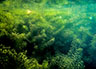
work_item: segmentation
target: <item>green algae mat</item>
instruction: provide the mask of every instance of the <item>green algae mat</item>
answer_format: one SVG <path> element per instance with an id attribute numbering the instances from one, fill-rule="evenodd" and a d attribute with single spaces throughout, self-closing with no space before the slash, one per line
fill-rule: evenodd
<path id="1" fill-rule="evenodd" d="M 96 1 L 94 0 L 0 0 L 0 69 L 96 69 L 96 22 Z"/>

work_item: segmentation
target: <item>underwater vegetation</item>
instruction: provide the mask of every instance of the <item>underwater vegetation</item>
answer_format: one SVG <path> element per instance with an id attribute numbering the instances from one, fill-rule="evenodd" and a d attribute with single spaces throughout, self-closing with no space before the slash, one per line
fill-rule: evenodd
<path id="1" fill-rule="evenodd" d="M 96 1 L 94 0 L 0 0 L 0 69 L 96 69 L 96 22 Z"/>

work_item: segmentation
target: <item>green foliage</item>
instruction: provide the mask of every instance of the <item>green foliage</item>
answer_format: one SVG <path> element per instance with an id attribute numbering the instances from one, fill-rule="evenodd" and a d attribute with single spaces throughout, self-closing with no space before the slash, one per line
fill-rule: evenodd
<path id="1" fill-rule="evenodd" d="M 89 13 L 89 8 L 87 11 L 86 6 L 87 5 L 82 5 L 83 9 L 81 10 L 80 6 L 76 5 L 77 4 L 79 4 L 83 2 L 85 3 L 85 1 L 79 0 L 33 0 L 6 0 L 1 2 L 0 5 L 0 65 L 1 69 L 13 68 L 14 69 L 83 69 L 89 66 L 86 65 L 89 64 L 93 63 L 93 67 L 95 67 L 96 59 L 95 55 L 96 49 L 96 24 L 96 14 L 94 13 Z M 73 4 L 74 4 L 77 6 L 71 6 Z M 68 4 L 70 4 L 70 6 L 69 8 Z M 88 7 L 90 6 L 89 4 Z M 49 6 L 50 4 L 50 8 Z"/>
<path id="2" fill-rule="evenodd" d="M 47 64 L 48 66 L 48 62 L 46 61 L 44 61 L 42 65 L 38 64 L 38 61 L 34 58 L 27 59 L 29 58 L 23 53 L 27 53 L 26 52 L 22 53 L 24 52 L 17 53 L 14 49 L 10 49 L 10 47 L 5 47 L 4 45 L 0 45 L 0 68 L 3 69 L 1 68 L 5 69 L 9 68 L 20 69 L 39 69 L 39 68 L 43 69 L 44 67 L 44 69 L 48 68 Z"/>
<path id="3" fill-rule="evenodd" d="M 60 56 L 60 54 L 58 55 L 57 56 L 52 58 L 50 65 L 50 69 L 56 69 L 54 68 L 61 69 L 84 69 L 83 61 L 77 58 L 76 60 L 75 54 L 73 59 L 73 57 L 69 57 L 61 54 Z"/>

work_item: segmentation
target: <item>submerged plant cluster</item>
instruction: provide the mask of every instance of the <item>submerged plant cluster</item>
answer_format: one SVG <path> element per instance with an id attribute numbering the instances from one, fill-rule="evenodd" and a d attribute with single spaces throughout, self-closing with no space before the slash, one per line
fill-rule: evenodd
<path id="1" fill-rule="evenodd" d="M 96 49 L 96 15 L 95 11 L 96 7 L 95 0 L 48 0 L 0 0 L 0 69 L 96 69 L 96 53 L 95 55 Z"/>

